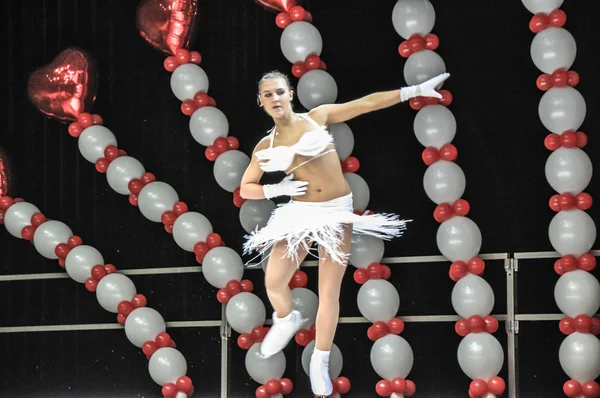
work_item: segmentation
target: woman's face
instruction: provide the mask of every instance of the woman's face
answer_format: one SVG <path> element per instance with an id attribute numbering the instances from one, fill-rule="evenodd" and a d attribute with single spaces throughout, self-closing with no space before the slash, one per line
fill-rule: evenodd
<path id="1" fill-rule="evenodd" d="M 286 82 L 283 78 L 271 78 L 263 81 L 260 87 L 260 94 L 259 96 L 261 105 L 263 105 L 265 111 L 274 119 L 284 118 L 292 111 L 291 104 L 293 96 Z"/>

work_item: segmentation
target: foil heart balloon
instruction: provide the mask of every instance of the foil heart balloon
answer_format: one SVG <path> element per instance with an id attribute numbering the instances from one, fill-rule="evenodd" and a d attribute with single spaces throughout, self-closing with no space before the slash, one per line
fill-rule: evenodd
<path id="1" fill-rule="evenodd" d="M 184 48 L 188 49 L 192 42 L 195 31 L 197 8 L 197 0 L 144 0 L 139 6 L 137 12 L 137 27 L 142 37 L 154 48 L 167 54 L 174 54 L 179 49 Z"/>
<path id="2" fill-rule="evenodd" d="M 5 151 L 0 147 L 0 197 L 10 195 L 14 192 L 13 181 L 13 176 L 11 163 Z"/>
<path id="3" fill-rule="evenodd" d="M 91 109 L 96 97 L 97 82 L 98 78 L 96 62 L 88 53 L 76 48 L 68 48 L 62 52 L 49 64 L 35 71 L 30 75 L 27 86 L 28 98 L 43 114 L 64 122 L 76 120 L 78 115 Z"/>
<path id="4" fill-rule="evenodd" d="M 276 12 L 289 12 L 292 7 L 298 5 L 298 2 L 294 0 L 254 0 L 257 4 L 269 11 Z"/>

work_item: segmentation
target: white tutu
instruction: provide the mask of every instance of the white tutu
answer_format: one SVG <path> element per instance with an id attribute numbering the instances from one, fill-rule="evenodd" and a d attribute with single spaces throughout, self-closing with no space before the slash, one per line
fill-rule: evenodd
<path id="1" fill-rule="evenodd" d="M 313 202 L 293 201 L 279 205 L 273 212 L 266 226 L 253 232 L 246 236 L 246 241 L 243 246 L 245 255 L 257 250 L 261 253 L 267 250 L 275 243 L 283 240 L 287 242 L 286 256 L 298 262 L 298 250 L 300 246 L 308 252 L 314 242 L 334 260 L 341 264 L 346 264 L 349 256 L 340 248 L 343 242 L 344 230 L 343 224 L 353 224 L 353 234 L 371 235 L 386 240 L 401 236 L 409 220 L 399 220 L 397 215 L 384 213 L 364 215 L 358 215 L 353 212 L 353 204 L 352 193 L 326 202 Z"/>

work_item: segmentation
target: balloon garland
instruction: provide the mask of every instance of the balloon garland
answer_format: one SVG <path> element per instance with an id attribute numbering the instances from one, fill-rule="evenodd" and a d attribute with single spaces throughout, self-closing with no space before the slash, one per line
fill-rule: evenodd
<path id="1" fill-rule="evenodd" d="M 504 356 L 502 346 L 492 334 L 498 330 L 498 320 L 490 315 L 494 305 L 494 294 L 490 285 L 482 277 L 485 266 L 484 261 L 478 257 L 482 239 L 481 233 L 476 223 L 466 217 L 470 209 L 469 203 L 462 198 L 466 184 L 465 172 L 455 163 L 458 154 L 455 146 L 451 143 L 456 133 L 456 120 L 448 107 L 452 101 L 452 94 L 447 90 L 439 89 L 442 99 L 417 97 L 410 100 L 410 106 L 418 112 L 414 121 L 414 132 L 419 143 L 425 147 L 421 157 L 427 167 L 423 181 L 425 193 L 437 205 L 433 214 L 434 218 L 440 225 L 436 237 L 438 248 L 444 257 L 452 261 L 448 276 L 456 283 L 452 292 L 452 306 L 461 318 L 455 325 L 455 332 L 463 338 L 459 345 L 457 356 L 459 365 L 464 373 L 471 379 L 469 394 L 471 398 L 491 398 L 502 394 L 506 386 L 504 380 L 497 375 L 503 366 Z M 404 78 L 408 85 L 418 84 L 446 71 L 445 62 L 435 51 L 439 45 L 439 38 L 431 32 L 435 23 L 435 9 L 428 0 L 397 0 L 392 13 L 392 22 L 395 30 L 405 40 L 398 46 L 398 52 L 406 61 L 404 68 Z"/>
<path id="2" fill-rule="evenodd" d="M 369 339 L 373 341 L 370 358 L 374 370 L 383 379 L 376 384 L 376 392 L 381 396 L 412 396 L 416 389 L 414 382 L 406 379 L 413 365 L 413 352 L 408 342 L 398 335 L 404 330 L 404 322 L 395 317 L 399 308 L 399 295 L 394 286 L 386 280 L 391 276 L 391 269 L 386 265 L 380 264 L 384 253 L 384 243 L 380 238 L 353 236 L 350 264 L 357 268 L 354 274 L 354 280 L 361 285 L 357 298 L 359 310 L 363 316 L 372 323 L 367 332 Z M 312 14 L 301 6 L 291 1 L 269 1 L 266 7 L 264 1 L 255 1 L 271 11 L 277 12 L 276 25 L 283 30 L 280 41 L 283 55 L 292 64 L 291 71 L 294 76 L 299 79 L 297 89 L 298 99 L 307 110 L 323 104 L 336 102 L 338 91 L 336 81 L 327 71 L 327 65 L 321 58 L 323 44 L 320 32 L 312 23 L 313 19 Z M 351 187 L 354 195 L 354 209 L 357 214 L 368 214 L 369 189 L 365 180 L 356 173 L 361 165 L 356 157 L 350 156 L 354 145 L 353 132 L 345 122 L 329 126 L 334 137 L 344 175 Z M 303 365 L 306 372 L 308 359 L 314 348 L 314 343 L 306 344 L 314 338 L 314 334 L 301 330 L 296 337 L 298 344 L 306 346 L 303 355 Z M 337 377 L 340 372 L 329 369 L 334 387 L 334 393 L 348 393 L 351 384 L 347 378 Z M 334 357 L 342 354 L 334 343 L 331 363 Z"/>
<path id="3" fill-rule="evenodd" d="M 535 35 L 532 41 L 530 51 L 533 63 L 542 73 L 536 80 L 537 88 L 545 92 L 539 102 L 538 115 L 545 128 L 550 131 L 544 141 L 545 146 L 551 153 L 545 165 L 545 174 L 549 184 L 557 193 L 550 198 L 549 205 L 556 214 L 549 224 L 549 238 L 553 247 L 561 256 L 554 264 L 554 270 L 560 276 L 554 290 L 555 302 L 565 317 L 559 321 L 559 330 L 567 336 L 559 348 L 559 361 L 563 371 L 571 378 L 562 385 L 565 396 L 576 398 L 600 398 L 600 386 L 595 380 L 600 374 L 600 341 L 594 335 L 600 334 L 600 319 L 594 317 L 600 307 L 600 282 L 589 272 L 596 267 L 596 258 L 589 253 L 596 239 L 596 227 L 594 221 L 586 212 L 592 205 L 592 197 L 584 191 L 592 178 L 592 164 L 588 155 L 582 150 L 587 144 L 587 135 L 578 130 L 586 116 L 586 104 L 584 98 L 574 87 L 580 83 L 579 73 L 570 69 L 575 60 L 577 50 L 575 39 L 564 27 L 567 19 L 565 12 L 559 9 L 564 0 L 523 0 L 524 7 L 533 14 L 528 27 Z"/>

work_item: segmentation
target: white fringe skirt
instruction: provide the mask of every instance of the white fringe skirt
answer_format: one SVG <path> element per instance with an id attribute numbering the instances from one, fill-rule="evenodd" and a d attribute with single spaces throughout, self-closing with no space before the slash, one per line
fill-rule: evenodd
<path id="1" fill-rule="evenodd" d="M 257 251 L 261 254 L 268 250 L 277 242 L 286 241 L 286 249 L 285 256 L 298 263 L 298 252 L 300 247 L 310 253 L 310 248 L 314 242 L 336 262 L 346 265 L 349 255 L 342 249 L 345 224 L 352 224 L 353 234 L 370 235 L 386 240 L 401 236 L 406 227 L 407 220 L 400 220 L 397 215 L 384 213 L 363 215 L 358 215 L 353 212 L 353 197 L 352 193 L 326 202 L 308 202 L 292 200 L 275 208 L 266 226 L 247 235 L 243 247 L 245 255 Z"/>

